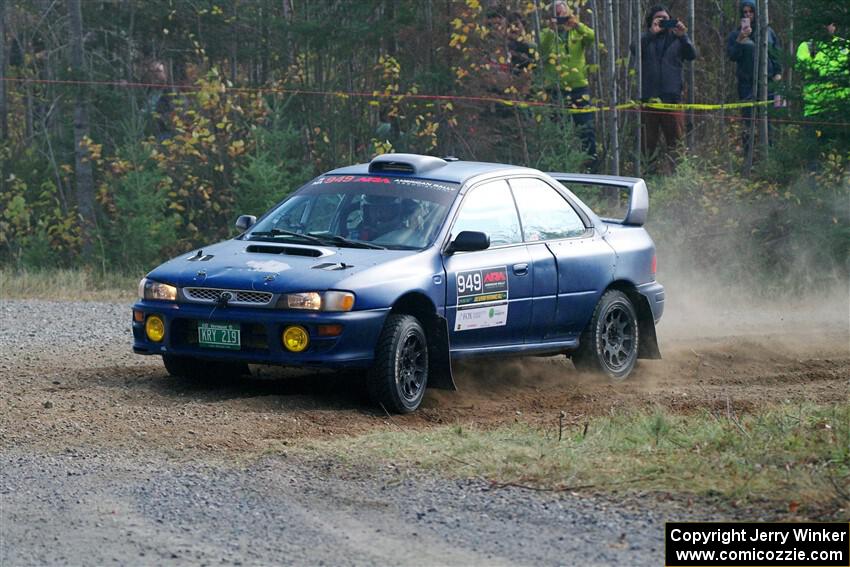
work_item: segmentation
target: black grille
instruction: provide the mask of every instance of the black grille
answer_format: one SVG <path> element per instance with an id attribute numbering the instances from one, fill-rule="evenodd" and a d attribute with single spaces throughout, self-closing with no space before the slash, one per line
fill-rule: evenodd
<path id="1" fill-rule="evenodd" d="M 262 292 L 242 290 L 231 290 L 208 288 L 191 287 L 189 288 L 184 288 L 184 293 L 187 299 L 194 302 L 213 304 L 218 301 L 222 293 L 229 292 L 232 297 L 228 302 L 229 305 L 252 305 L 259 306 L 268 305 L 272 300 L 273 294 L 268 292 Z"/>

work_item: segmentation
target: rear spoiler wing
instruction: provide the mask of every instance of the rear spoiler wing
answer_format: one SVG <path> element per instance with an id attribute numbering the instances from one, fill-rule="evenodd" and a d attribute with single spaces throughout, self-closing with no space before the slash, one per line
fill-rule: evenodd
<path id="1" fill-rule="evenodd" d="M 634 226 L 642 226 L 646 221 L 648 213 L 649 203 L 648 191 L 645 181 L 639 178 L 585 174 L 572 174 L 555 172 L 546 174 L 563 184 L 569 189 L 570 184 L 576 184 L 596 186 L 601 190 L 612 188 L 627 190 L 629 194 L 629 202 L 628 211 L 623 219 L 602 218 L 602 221 Z"/>

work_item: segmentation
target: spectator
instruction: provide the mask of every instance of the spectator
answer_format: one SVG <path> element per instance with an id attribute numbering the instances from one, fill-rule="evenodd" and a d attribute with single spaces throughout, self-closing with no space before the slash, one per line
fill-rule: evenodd
<path id="1" fill-rule="evenodd" d="M 506 15 L 504 9 L 500 7 L 492 7 L 485 15 L 485 22 L 488 32 L 484 46 L 484 66 L 485 72 L 482 78 L 482 82 L 492 97 L 496 98 L 503 98 L 506 90 L 511 84 L 511 74 L 510 53 L 508 44 Z M 500 116 L 506 113 L 506 108 L 492 102 L 486 112 Z"/>
<path id="2" fill-rule="evenodd" d="M 837 28 L 835 22 L 831 22 L 824 27 L 824 32 L 821 37 L 801 43 L 797 50 L 797 62 L 803 74 L 804 88 L 803 86 L 804 117 L 812 117 L 827 112 L 834 112 L 840 109 L 848 109 L 850 101 L 850 42 L 836 35 Z"/>
<path id="3" fill-rule="evenodd" d="M 165 65 L 159 59 L 148 62 L 145 79 L 148 83 L 148 94 L 145 111 L 153 116 L 155 135 L 158 141 L 163 141 L 173 136 L 171 116 L 175 109 L 175 93 L 168 83 Z"/>
<path id="4" fill-rule="evenodd" d="M 755 66 L 759 45 L 759 37 L 758 20 L 756 12 L 756 3 L 752 0 L 742 0 L 740 5 L 741 22 L 737 29 L 730 33 L 727 39 L 727 54 L 730 60 L 736 63 L 738 97 L 739 101 L 755 101 L 758 97 L 754 85 L 754 78 L 758 70 Z M 768 27 L 766 32 L 768 44 L 768 98 L 774 98 L 774 84 L 782 79 L 782 67 L 779 57 L 781 50 L 781 43 L 772 28 Z M 741 113 L 747 124 L 752 125 L 751 119 L 753 115 L 752 108 L 745 108 Z M 747 130 L 744 134 L 744 153 L 748 154 L 749 138 Z"/>
<path id="5" fill-rule="evenodd" d="M 507 18 L 507 34 L 511 71 L 514 76 L 519 76 L 529 71 L 533 60 L 533 48 L 532 44 L 526 41 L 526 31 L 525 24 L 521 15 L 519 12 L 511 12 Z"/>
<path id="6" fill-rule="evenodd" d="M 550 19 L 549 28 L 540 31 L 540 50 L 543 86 L 550 100 L 564 107 L 575 109 L 582 109 L 590 106 L 590 95 L 585 50 L 593 45 L 595 38 L 595 31 L 579 21 L 578 15 L 573 12 L 563 0 L 556 0 L 555 5 L 555 18 Z M 597 165 L 597 154 L 594 121 L 594 113 L 590 112 L 571 113 L 573 122 L 582 141 L 582 149 L 590 157 L 589 169 L 595 172 Z"/>
<path id="7" fill-rule="evenodd" d="M 528 89 L 527 77 L 533 60 L 532 45 L 525 40 L 526 31 L 521 15 L 516 12 L 506 15 L 503 9 L 496 7 L 487 12 L 485 21 L 489 31 L 485 45 L 486 53 L 485 67 L 486 73 L 483 78 L 483 83 L 489 92 L 498 98 L 523 98 Z M 500 117 L 513 116 L 513 111 L 510 107 L 498 104 L 491 104 L 489 112 Z"/>
<path id="8" fill-rule="evenodd" d="M 647 31 L 642 34 L 640 39 L 641 43 L 642 101 L 659 100 L 664 103 L 678 104 L 682 102 L 683 84 L 683 62 L 695 60 L 697 53 L 695 48 L 687 33 L 687 28 L 682 20 L 671 20 L 668 10 L 659 4 L 649 10 L 646 17 Z M 643 148 L 648 159 L 663 158 L 662 167 L 669 172 L 675 164 L 673 154 L 682 140 L 684 128 L 683 112 L 677 111 L 670 112 L 648 112 L 644 114 L 644 133 Z M 665 140 L 665 150 L 662 155 L 656 156 L 662 133 Z M 631 45 L 631 51 L 634 56 L 635 46 Z"/>

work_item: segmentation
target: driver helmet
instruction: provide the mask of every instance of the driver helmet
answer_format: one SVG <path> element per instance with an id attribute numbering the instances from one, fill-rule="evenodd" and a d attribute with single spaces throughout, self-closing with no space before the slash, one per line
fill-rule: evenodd
<path id="1" fill-rule="evenodd" d="M 366 195 L 364 197 L 362 210 L 364 222 L 380 225 L 385 224 L 398 219 L 402 211 L 400 200 L 396 197 L 388 196 Z"/>

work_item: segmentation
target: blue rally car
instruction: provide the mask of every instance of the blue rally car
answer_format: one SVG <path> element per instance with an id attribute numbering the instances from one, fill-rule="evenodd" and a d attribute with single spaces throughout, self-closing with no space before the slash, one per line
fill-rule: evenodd
<path id="1" fill-rule="evenodd" d="M 140 299 L 133 307 L 134 352 L 162 356 L 169 374 L 202 379 L 217 374 L 237 375 L 248 371 L 248 363 L 305 367 L 362 368 L 372 399 L 390 411 L 409 412 L 419 407 L 426 387 L 454 389 L 451 360 L 470 355 L 568 355 L 577 367 L 621 379 L 631 374 L 637 358 L 660 358 L 654 327 L 664 311 L 664 289 L 656 280 L 655 246 L 642 226 L 648 213 L 648 192 L 643 180 L 634 178 L 546 173 L 534 169 L 408 154 L 386 154 L 364 164 L 337 169 L 310 181 L 260 218 L 243 214 L 237 221 L 240 236 L 174 258 L 151 271 L 139 284 Z M 601 219 L 568 188 L 588 187 L 615 200 L 620 193 L 626 195 L 623 219 Z"/>

